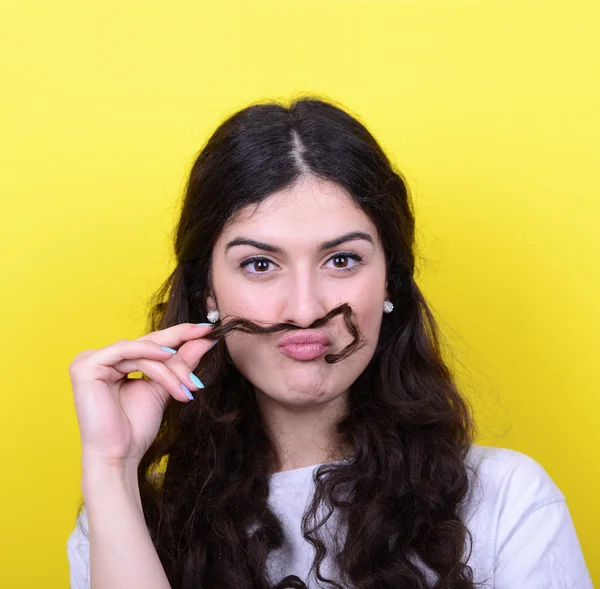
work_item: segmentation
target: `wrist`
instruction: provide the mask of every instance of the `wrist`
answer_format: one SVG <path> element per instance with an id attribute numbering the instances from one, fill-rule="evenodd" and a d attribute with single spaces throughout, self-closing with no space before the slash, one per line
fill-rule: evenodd
<path id="1" fill-rule="evenodd" d="M 141 502 L 137 474 L 137 467 L 132 465 L 109 465 L 101 463 L 83 463 L 82 471 L 81 487 L 85 503 L 89 508 L 93 508 L 98 504 L 110 506 L 111 502 L 117 499 L 125 498 L 134 502 L 141 511 Z"/>

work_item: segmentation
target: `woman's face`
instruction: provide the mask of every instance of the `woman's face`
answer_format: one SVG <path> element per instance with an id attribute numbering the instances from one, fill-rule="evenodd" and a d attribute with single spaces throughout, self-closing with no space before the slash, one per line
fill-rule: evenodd
<path id="1" fill-rule="evenodd" d="M 364 347 L 340 362 L 332 364 L 325 363 L 324 354 L 340 352 L 352 339 L 340 314 L 316 330 L 300 329 L 260 335 L 231 332 L 225 341 L 232 359 L 242 374 L 252 383 L 263 400 L 298 407 L 327 403 L 342 396 L 365 368 L 373 354 L 380 330 L 384 301 L 387 297 L 384 253 L 374 224 L 340 185 L 304 176 L 290 188 L 274 193 L 257 205 L 249 205 L 233 218 L 219 237 L 212 252 L 211 276 L 214 296 L 207 300 L 208 310 L 218 309 L 222 320 L 231 314 L 260 323 L 287 322 L 305 329 L 339 304 L 348 303 L 355 313 L 355 318 L 366 341 Z M 281 339 L 292 336 L 306 336 L 307 343 L 287 343 Z"/>

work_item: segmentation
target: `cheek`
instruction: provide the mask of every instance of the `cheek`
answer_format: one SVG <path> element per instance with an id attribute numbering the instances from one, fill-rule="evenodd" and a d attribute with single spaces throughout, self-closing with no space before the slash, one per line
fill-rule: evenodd
<path id="1" fill-rule="evenodd" d="M 275 335 L 268 336 L 262 335 L 247 334 L 238 332 L 233 332 L 226 336 L 226 346 L 233 362 L 243 375 L 253 381 L 256 376 L 255 372 L 263 373 L 273 367 L 278 355 L 274 339 Z"/>
<path id="2" fill-rule="evenodd" d="M 368 347 L 375 346 L 378 340 L 382 319 L 382 308 L 378 305 L 372 305 L 367 309 L 366 309 L 359 322 L 359 326 L 364 337 L 368 340 Z"/>
<path id="3" fill-rule="evenodd" d="M 356 293 L 356 296 L 349 302 L 357 316 L 357 320 L 364 335 L 370 339 L 374 336 L 377 338 L 383 315 L 384 289 L 367 284 L 360 292 Z"/>
<path id="4" fill-rule="evenodd" d="M 254 287 L 254 285 L 240 284 L 233 281 L 228 282 L 225 281 L 217 286 L 215 284 L 215 289 L 218 294 L 218 307 L 222 317 L 229 316 L 235 316 L 240 317 L 257 322 L 270 322 L 277 319 L 273 317 L 273 311 L 274 305 L 273 296 L 269 293 L 265 293 L 263 289 Z"/>

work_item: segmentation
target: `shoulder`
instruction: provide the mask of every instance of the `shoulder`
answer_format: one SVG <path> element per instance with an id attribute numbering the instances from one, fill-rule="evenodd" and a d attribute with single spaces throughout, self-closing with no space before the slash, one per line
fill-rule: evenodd
<path id="1" fill-rule="evenodd" d="M 85 504 L 83 504 L 80 511 L 77 516 L 74 526 L 70 534 L 68 541 L 71 544 L 81 543 L 82 541 L 87 540 L 89 533 L 87 512 Z"/>
<path id="2" fill-rule="evenodd" d="M 494 587 L 505 589 L 515 587 L 541 587 L 556 589 L 580 588 L 591 589 L 591 581 L 564 495 L 542 465 L 530 456 L 513 450 L 474 445 L 467 456 L 467 465 L 472 478 L 468 497 L 465 503 L 465 521 L 474 540 L 473 562 L 478 570 L 485 571 L 488 577 L 494 579 Z"/>
<path id="3" fill-rule="evenodd" d="M 462 505 L 462 515 L 469 528 L 477 535 L 494 533 L 496 538 L 509 537 L 513 529 L 541 509 L 566 503 L 563 493 L 541 464 L 533 458 L 523 453 L 505 448 L 473 445 L 468 453 L 466 461 L 470 479 L 469 492 Z"/>
<path id="4" fill-rule="evenodd" d="M 543 466 L 533 458 L 523 453 L 505 448 L 477 445 L 472 445 L 467 458 L 467 465 L 470 471 L 474 489 L 491 498 L 496 502 L 509 499 L 518 504 L 523 505 L 527 504 L 532 508 L 551 502 L 565 500 L 564 495 Z"/>
<path id="5" fill-rule="evenodd" d="M 89 534 L 87 512 L 84 505 L 76 520 L 75 525 L 70 534 L 67 541 L 67 551 L 71 589 L 89 589 L 90 585 L 90 572 L 89 559 L 90 557 Z"/>

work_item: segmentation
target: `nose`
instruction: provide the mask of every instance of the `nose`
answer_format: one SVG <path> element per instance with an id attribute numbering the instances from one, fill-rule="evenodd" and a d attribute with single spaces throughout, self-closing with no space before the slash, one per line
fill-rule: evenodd
<path id="1" fill-rule="evenodd" d="M 284 297 L 282 321 L 292 323 L 300 327 L 306 328 L 329 311 L 326 294 L 326 287 L 313 272 L 307 269 L 297 269 L 290 278 Z"/>

